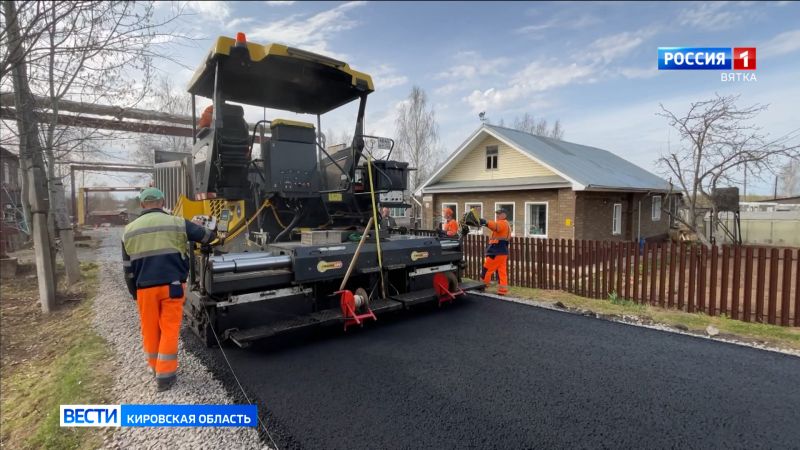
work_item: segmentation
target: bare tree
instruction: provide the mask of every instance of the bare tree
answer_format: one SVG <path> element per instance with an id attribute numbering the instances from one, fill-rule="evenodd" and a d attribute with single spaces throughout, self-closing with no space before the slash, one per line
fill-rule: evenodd
<path id="1" fill-rule="evenodd" d="M 560 120 L 556 120 L 551 129 L 546 119 L 542 119 L 536 120 L 533 116 L 526 112 L 522 117 L 515 117 L 514 122 L 514 129 L 535 135 L 557 139 L 562 139 L 564 135 L 564 130 L 560 123 Z"/>
<path id="2" fill-rule="evenodd" d="M 178 92 L 171 80 L 167 77 L 159 77 L 154 85 L 152 95 L 148 99 L 156 110 L 178 116 L 184 116 L 191 115 L 191 97 L 186 93 Z M 137 138 L 134 158 L 137 162 L 145 164 L 154 164 L 154 150 L 163 150 L 175 152 L 189 153 L 192 149 L 192 139 L 187 137 L 140 134 Z"/>
<path id="3" fill-rule="evenodd" d="M 2 1 L 4 21 L 8 26 L 7 30 L 8 42 L 12 44 L 8 49 L 14 92 L 14 100 L 17 112 L 16 123 L 19 135 L 20 155 L 22 166 L 24 193 L 22 201 L 33 208 L 28 208 L 32 216 L 31 230 L 33 237 L 37 271 L 37 278 L 42 311 L 49 314 L 55 306 L 55 287 L 50 238 L 47 232 L 47 213 L 49 209 L 49 202 L 46 189 L 44 164 L 41 146 L 37 132 L 38 123 L 34 109 L 34 99 L 29 85 L 27 67 L 24 56 L 22 30 L 16 5 L 11 1 Z"/>
<path id="4" fill-rule="evenodd" d="M 23 60 L 30 64 L 41 58 L 40 54 L 33 56 L 40 47 L 42 37 L 51 25 L 51 21 L 61 21 L 77 7 L 77 2 L 60 2 L 56 5 L 37 0 L 16 1 L 14 7 L 16 13 L 11 20 L 7 20 L 5 16 L 0 17 L 0 80 L 5 79 L 10 73 L 14 66 Z M 8 33 L 11 28 L 19 30 L 18 34 Z M 57 14 L 52 14 L 55 6 Z M 18 51 L 11 52 L 12 47 Z"/>
<path id="5" fill-rule="evenodd" d="M 788 197 L 800 194 L 800 159 L 789 159 L 780 169 L 778 173 L 780 186 L 779 191 L 781 196 Z"/>
<path id="6" fill-rule="evenodd" d="M 411 172 L 410 184 L 409 188 L 412 192 L 426 180 L 436 165 L 438 157 L 438 126 L 433 108 L 429 106 L 425 91 L 418 86 L 414 86 L 408 96 L 399 109 L 395 124 L 396 147 L 400 158 L 408 163 L 417 170 Z"/>
<path id="7" fill-rule="evenodd" d="M 15 2 L 4 0 L 4 33 L 0 37 L 5 51 L 2 56 L 0 71 L 16 71 L 24 63 L 25 92 L 15 98 L 16 121 L 24 123 L 12 137 L 19 146 L 21 154 L 34 151 L 43 162 L 44 174 L 25 173 L 30 177 L 39 177 L 46 182 L 50 201 L 45 210 L 37 207 L 37 211 L 47 216 L 51 244 L 60 237 L 69 282 L 75 281 L 78 275 L 71 228 L 67 220 L 62 179 L 66 172 L 59 171 L 60 163 L 70 160 L 70 153 L 94 139 L 109 139 L 118 136 L 84 126 L 80 129 L 60 123 L 60 103 L 67 99 L 90 105 L 109 105 L 128 109 L 141 101 L 149 90 L 153 72 L 153 60 L 170 56 L 159 50 L 159 43 L 169 42 L 179 35 L 168 27 L 181 15 L 180 11 L 163 19 L 156 19 L 154 2 L 93 1 L 75 2 L 43 2 L 25 1 Z M 13 90 L 16 94 L 21 86 L 15 77 L 13 84 L 4 76 L 0 88 Z M 36 145 L 27 133 L 32 125 L 39 134 Z M 43 106 L 35 98 L 46 98 Z M 53 256 L 49 264 L 56 264 Z"/>
<path id="8" fill-rule="evenodd" d="M 698 228 L 708 207 L 712 205 L 711 194 L 715 188 L 739 183 L 744 170 L 751 176 L 759 177 L 763 173 L 773 171 L 778 163 L 786 157 L 795 158 L 799 157 L 797 139 L 799 129 L 778 138 L 771 138 L 750 122 L 768 107 L 759 104 L 743 107 L 736 104 L 740 96 L 716 96 L 711 99 L 691 103 L 687 112 L 683 114 L 673 113 L 662 105 L 658 115 L 667 119 L 669 125 L 677 131 L 680 137 L 680 146 L 675 150 L 670 149 L 657 160 L 657 164 L 677 183 L 678 187 L 685 195 L 684 202 L 687 212 L 686 219 L 677 218 L 697 234 Z"/>

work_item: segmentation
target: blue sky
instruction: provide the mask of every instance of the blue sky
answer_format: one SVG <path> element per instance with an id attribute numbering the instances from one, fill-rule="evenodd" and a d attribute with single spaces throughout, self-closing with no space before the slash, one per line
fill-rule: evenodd
<path id="1" fill-rule="evenodd" d="M 193 68 L 201 62 L 215 36 L 245 32 L 250 41 L 261 43 L 278 42 L 343 59 L 354 68 L 372 74 L 377 88 L 367 104 L 367 130 L 391 137 L 396 109 L 415 83 L 426 90 L 439 120 L 442 152 L 449 155 L 479 124 L 478 113 L 483 110 L 492 121 L 512 124 L 514 117 L 526 112 L 550 121 L 560 119 L 566 131 L 565 140 L 600 147 L 614 152 L 657 174 L 654 163 L 659 153 L 677 142 L 663 118 L 655 116 L 659 103 L 680 112 L 691 102 L 718 94 L 741 93 L 741 104 L 764 103 L 771 106 L 756 122 L 774 137 L 800 127 L 800 3 L 782 2 L 699 3 L 679 2 L 626 3 L 426 2 L 262 2 L 182 2 L 188 15 L 182 23 L 183 31 L 199 39 L 172 52 L 186 66 Z M 717 71 L 657 71 L 658 46 L 758 47 L 757 82 L 722 82 Z M 351 131 L 356 110 L 353 106 L 323 117 L 323 130 Z M 183 88 L 193 70 L 166 62 L 160 68 Z M 757 190 L 768 193 L 770 183 L 761 183 Z M 251 119 L 259 118 L 261 112 L 251 109 Z M 292 115 L 268 112 L 283 117 Z"/>

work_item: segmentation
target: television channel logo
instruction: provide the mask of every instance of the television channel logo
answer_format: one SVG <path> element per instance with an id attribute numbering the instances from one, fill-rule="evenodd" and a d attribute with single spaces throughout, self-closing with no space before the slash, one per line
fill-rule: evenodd
<path id="1" fill-rule="evenodd" d="M 658 47 L 658 70 L 703 70 L 722 71 L 720 77 L 722 82 L 735 81 L 757 81 L 755 72 L 757 67 L 756 47 Z"/>
<path id="2" fill-rule="evenodd" d="M 60 427 L 119 427 L 121 419 L 121 405 L 60 405 Z"/>

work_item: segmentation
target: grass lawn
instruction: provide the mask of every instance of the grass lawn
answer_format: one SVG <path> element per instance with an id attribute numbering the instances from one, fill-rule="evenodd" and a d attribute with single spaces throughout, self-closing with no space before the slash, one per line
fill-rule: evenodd
<path id="1" fill-rule="evenodd" d="M 779 326 L 757 323 L 748 323 L 731 319 L 725 316 L 711 316 L 701 313 L 688 313 L 680 310 L 666 309 L 648 305 L 639 304 L 627 300 L 610 298 L 601 300 L 582 297 L 566 292 L 561 291 L 514 287 L 510 287 L 510 296 L 555 304 L 559 301 L 568 308 L 580 310 L 589 310 L 598 314 L 622 316 L 635 316 L 651 322 L 687 329 L 692 332 L 704 333 L 709 324 L 715 326 L 722 335 L 731 335 L 743 341 L 765 343 L 776 347 L 800 350 L 800 328 Z"/>
<path id="2" fill-rule="evenodd" d="M 97 448 L 101 446 L 103 435 L 108 430 L 93 428 L 60 428 L 59 423 L 59 404 L 101 404 L 112 403 L 110 393 L 113 380 L 107 343 L 92 330 L 92 302 L 97 286 L 97 266 L 93 263 L 81 263 L 82 281 L 67 291 L 61 286 L 57 310 L 49 316 L 43 316 L 40 310 L 35 270 L 32 266 L 22 266 L 17 278 L 3 281 L 0 296 L 0 315 L 2 319 L 2 396 L 0 400 L 3 422 L 0 438 L 5 448 L 40 449 Z"/>

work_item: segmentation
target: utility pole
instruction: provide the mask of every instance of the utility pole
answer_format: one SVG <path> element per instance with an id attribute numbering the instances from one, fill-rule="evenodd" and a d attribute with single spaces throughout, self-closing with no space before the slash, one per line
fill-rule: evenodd
<path id="1" fill-rule="evenodd" d="M 33 236 L 39 292 L 42 311 L 49 314 L 55 307 L 55 279 L 51 264 L 52 260 L 48 223 L 49 200 L 46 183 L 47 176 L 42 155 L 42 149 L 38 133 L 38 123 L 35 116 L 33 95 L 28 84 L 26 67 L 16 5 L 13 1 L 2 1 L 8 36 L 8 50 L 11 63 L 15 105 L 17 113 L 16 119 L 19 136 L 21 161 L 27 176 L 27 198 L 22 202 L 30 202 L 30 210 L 32 217 L 31 232 Z"/>
<path id="2" fill-rule="evenodd" d="M 777 195 L 778 181 L 779 177 L 776 175 L 775 179 L 774 188 L 774 194 L 773 199 L 777 199 Z"/>
<path id="3" fill-rule="evenodd" d="M 747 164 L 745 161 L 743 165 L 744 167 L 744 171 L 743 190 L 743 201 L 747 202 Z"/>

